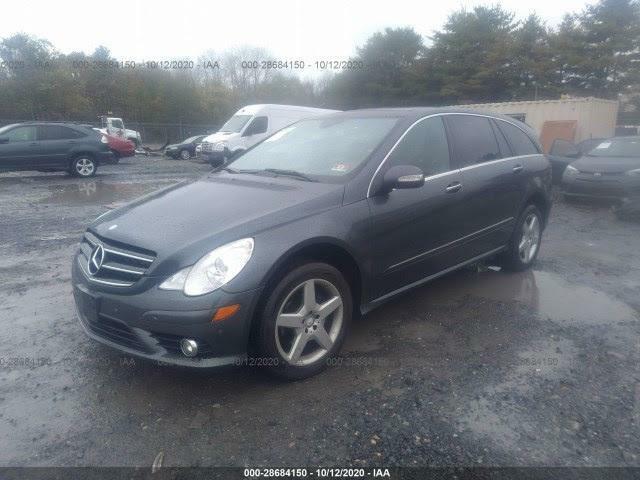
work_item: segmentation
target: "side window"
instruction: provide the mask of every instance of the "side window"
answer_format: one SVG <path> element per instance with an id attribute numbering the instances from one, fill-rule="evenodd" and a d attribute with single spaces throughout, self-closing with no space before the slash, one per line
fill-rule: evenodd
<path id="1" fill-rule="evenodd" d="M 449 127 L 457 161 L 458 167 L 462 167 L 494 160 L 502 158 L 498 144 L 489 120 L 488 118 L 484 117 L 468 115 L 449 115 L 446 120 Z"/>
<path id="2" fill-rule="evenodd" d="M 254 118 L 248 126 L 243 135 L 243 136 L 247 136 L 264 133 L 267 131 L 268 123 L 268 117 L 264 116 L 260 116 Z"/>
<path id="3" fill-rule="evenodd" d="M 74 139 L 79 137 L 79 133 L 70 128 L 58 125 L 44 125 L 39 127 L 39 140 L 55 140 Z"/>
<path id="4" fill-rule="evenodd" d="M 530 138 L 521 130 L 517 127 L 507 122 L 501 121 L 497 121 L 500 128 L 504 133 L 507 139 L 514 151 L 514 155 L 526 155 L 539 153 L 538 149 Z"/>
<path id="5" fill-rule="evenodd" d="M 14 128 L 2 136 L 5 138 L 7 138 L 10 143 L 20 142 L 35 141 L 36 139 L 36 126 L 25 126 Z"/>
<path id="6" fill-rule="evenodd" d="M 420 168 L 426 176 L 433 175 L 451 170 L 449 151 L 446 133 L 441 117 L 432 117 L 424 120 L 413 127 L 404 137 L 392 152 L 389 159 L 389 166 L 400 165 L 412 165 Z"/>
<path id="7" fill-rule="evenodd" d="M 503 133 L 498 127 L 495 120 L 491 120 L 491 124 L 496 138 L 498 142 L 499 147 L 502 157 L 509 157 L 515 155 L 507 142 Z"/>

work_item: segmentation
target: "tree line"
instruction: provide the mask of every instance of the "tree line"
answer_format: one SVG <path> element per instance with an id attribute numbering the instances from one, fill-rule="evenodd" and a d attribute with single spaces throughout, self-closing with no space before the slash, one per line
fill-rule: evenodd
<path id="1" fill-rule="evenodd" d="M 566 15 L 560 25 L 551 29 L 536 14 L 522 20 L 500 6 L 481 6 L 452 13 L 441 29 L 424 39 L 413 28 L 389 28 L 371 35 L 350 60 L 318 78 L 304 79 L 291 69 L 260 68 L 260 61 L 275 58 L 267 50 L 256 47 L 243 47 L 220 53 L 209 51 L 193 62 L 195 68 L 176 68 L 153 65 L 133 66 L 113 57 L 105 46 L 89 54 L 83 52 L 61 53 L 49 42 L 23 33 L 0 39 L 0 119 L 33 119 L 95 121 L 97 116 L 111 112 L 130 121 L 218 125 L 240 106 L 255 103 L 286 103 L 344 109 L 385 106 L 440 105 L 559 98 L 564 95 L 589 96 L 621 100 L 629 111 L 640 112 L 640 3 L 636 0 L 601 0 L 577 13 Z M 259 68 L 247 68 L 247 61 L 256 62 Z"/>

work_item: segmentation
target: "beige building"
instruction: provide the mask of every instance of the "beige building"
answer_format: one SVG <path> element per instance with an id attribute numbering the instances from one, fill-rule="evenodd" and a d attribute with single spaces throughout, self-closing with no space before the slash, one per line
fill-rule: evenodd
<path id="1" fill-rule="evenodd" d="M 541 138 L 543 145 L 554 138 L 564 138 L 578 142 L 587 139 L 614 136 L 618 111 L 618 102 L 590 97 L 585 98 L 569 98 L 556 100 L 527 101 L 461 105 L 460 107 L 474 110 L 505 114 L 523 121 L 536 130 L 537 134 L 547 138 Z M 567 125 L 572 125 L 572 129 L 562 128 Z M 572 133 L 574 138 L 568 138 Z"/>

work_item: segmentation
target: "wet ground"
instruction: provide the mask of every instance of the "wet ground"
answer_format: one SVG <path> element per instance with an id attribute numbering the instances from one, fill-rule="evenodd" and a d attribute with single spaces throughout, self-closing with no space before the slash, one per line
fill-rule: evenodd
<path id="1" fill-rule="evenodd" d="M 101 169 L 95 179 L 74 179 L 61 174 L 2 174 L 0 183 L 0 465 L 150 465 L 161 451 L 166 465 L 369 465 L 640 465 L 640 336 L 640 224 L 620 222 L 605 205 L 555 203 L 538 262 L 532 271 L 511 275 L 488 268 L 469 269 L 450 275 L 393 300 L 355 323 L 339 364 L 313 379 L 283 384 L 247 367 L 209 373 L 159 366 L 125 357 L 88 339 L 74 317 L 70 280 L 70 258 L 86 223 L 100 213 L 154 189 L 208 171 L 203 164 L 136 157 Z"/>

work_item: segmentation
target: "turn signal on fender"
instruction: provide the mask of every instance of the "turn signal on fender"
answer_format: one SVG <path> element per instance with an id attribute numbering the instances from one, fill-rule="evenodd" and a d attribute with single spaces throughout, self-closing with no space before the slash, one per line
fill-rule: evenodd
<path id="1" fill-rule="evenodd" d="M 240 308 L 240 304 L 234 304 L 232 305 L 226 306 L 218 308 L 212 319 L 213 323 L 214 322 L 222 321 L 234 315 Z"/>

